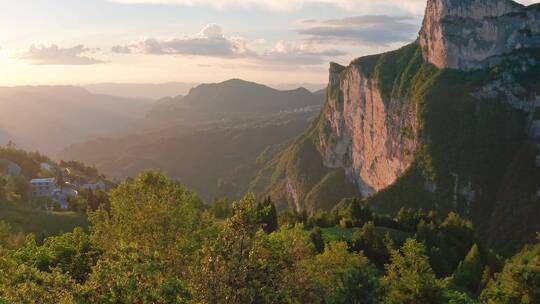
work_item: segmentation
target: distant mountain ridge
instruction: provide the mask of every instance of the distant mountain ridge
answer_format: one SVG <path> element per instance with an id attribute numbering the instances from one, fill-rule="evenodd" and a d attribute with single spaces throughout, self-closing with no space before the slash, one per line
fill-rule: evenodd
<path id="1" fill-rule="evenodd" d="M 169 82 L 164 83 L 101 83 L 84 85 L 83 87 L 93 93 L 98 94 L 102 94 L 122 97 L 142 99 L 157 100 L 169 96 L 185 95 L 192 88 L 198 85 L 197 83 Z"/>
<path id="2" fill-rule="evenodd" d="M 50 155 L 54 155 L 66 146 L 100 134 L 123 131 L 136 126 L 142 121 L 150 103 L 140 100 L 93 94 L 82 88 L 70 86 L 27 86 L 25 87 L 0 87 L 0 143 L 5 143 L 10 140 L 25 149 L 41 151 Z"/>
<path id="3" fill-rule="evenodd" d="M 191 125 L 195 124 L 236 119 L 244 119 L 261 115 L 273 114 L 320 106 L 324 103 L 324 96 L 313 93 L 304 88 L 285 91 L 276 90 L 267 86 L 238 79 L 232 79 L 221 83 L 209 84 L 203 84 L 191 89 L 187 95 L 159 100 L 149 112 L 147 116 L 149 120 L 159 122 L 179 122 Z"/>

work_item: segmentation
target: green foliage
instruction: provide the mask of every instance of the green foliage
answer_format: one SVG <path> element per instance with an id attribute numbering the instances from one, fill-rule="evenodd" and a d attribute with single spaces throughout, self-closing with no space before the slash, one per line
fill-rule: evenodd
<path id="1" fill-rule="evenodd" d="M 60 236 L 46 238 L 41 244 L 31 235 L 21 244 L 21 235 L 13 235 L 8 225 L 0 224 L 0 303 L 296 303 L 404 303 L 425 304 L 450 303 L 461 304 L 476 303 L 467 294 L 476 295 L 489 282 L 480 299 L 485 303 L 534 303 L 538 302 L 539 245 L 529 246 L 511 260 L 500 274 L 493 276 L 499 269 L 498 258 L 478 244 L 471 223 L 452 213 L 442 222 L 435 214 L 403 208 L 394 219 L 372 212 L 361 200 L 348 200 L 341 205 L 342 209 L 319 213 L 311 218 L 304 212 L 292 212 L 280 216 L 281 227 L 277 227 L 277 220 L 271 200 L 258 201 L 252 193 L 234 204 L 231 217 L 216 223 L 203 209 L 197 197 L 180 185 L 157 172 L 149 171 L 123 184 L 111 193 L 110 210 L 100 209 L 92 214 L 91 235 L 80 229 Z"/>
<path id="2" fill-rule="evenodd" d="M 7 203 L 1 206 L 2 210 L 0 213 L 0 220 L 10 224 L 13 230 L 28 233 L 33 233 L 40 239 L 47 236 L 57 235 L 71 231 L 77 227 L 88 228 L 88 221 L 86 215 L 78 212 L 48 212 L 34 208 L 23 203 Z"/>
<path id="3" fill-rule="evenodd" d="M 372 261 L 377 265 L 381 266 L 387 263 L 390 255 L 389 251 L 393 244 L 392 240 L 389 236 L 382 238 L 378 232 L 373 222 L 368 222 L 360 229 L 354 232 L 352 239 L 352 246 L 355 251 L 362 252 Z"/>
<path id="4" fill-rule="evenodd" d="M 540 244 L 527 246 L 507 263 L 501 273 L 491 280 L 486 288 L 482 293 L 481 298 L 481 303 L 492 304 L 527 304 L 540 303 Z"/>
<path id="5" fill-rule="evenodd" d="M 429 304 L 446 303 L 444 297 L 443 283 L 437 279 L 435 274 L 432 269 L 427 258 L 425 246 L 413 239 L 409 239 L 400 250 L 394 250 L 391 254 L 391 263 L 386 266 L 387 274 L 384 279 L 389 289 L 384 302 L 390 304 Z"/>
<path id="6" fill-rule="evenodd" d="M 43 272 L 26 265 L 19 265 L 0 249 L 0 303 L 21 303 L 68 304 L 75 303 L 76 283 L 67 275 L 55 270 L 51 272 Z"/>
<path id="7" fill-rule="evenodd" d="M 163 254 L 159 252 L 151 253 L 133 243 L 129 245 L 121 245 L 112 249 L 107 255 L 107 259 L 101 259 L 94 268 L 88 281 L 83 287 L 81 295 L 82 303 L 183 303 L 188 303 L 189 293 L 181 276 L 175 276 L 174 272 L 164 258 Z"/>
<path id="8" fill-rule="evenodd" d="M 474 294 L 478 292 L 481 283 L 484 270 L 485 264 L 482 260 L 480 249 L 476 243 L 471 249 L 463 261 L 459 265 L 456 271 L 453 276 L 453 283 L 457 285 L 465 287 L 468 291 Z"/>
<path id="9" fill-rule="evenodd" d="M 205 223 L 196 210 L 201 203 L 196 196 L 178 183 L 174 182 L 158 172 L 148 171 L 140 174 L 136 179 L 126 182 L 110 193 L 111 210 L 108 212 L 103 209 L 91 214 L 92 236 L 98 246 L 106 251 L 125 244 L 135 244 L 142 250 L 149 253 L 156 251 L 162 252 L 173 260 L 176 255 L 181 261 L 197 247 L 201 237 L 197 232 Z"/>
<path id="10" fill-rule="evenodd" d="M 209 207 L 210 212 L 217 218 L 220 219 L 224 219 L 230 217 L 232 214 L 232 204 L 225 198 L 220 198 L 214 200 Z"/>
<path id="11" fill-rule="evenodd" d="M 442 223 L 425 221 L 421 221 L 418 226 L 416 237 L 425 243 L 429 249 L 428 253 L 433 268 L 439 277 L 443 277 L 450 276 L 469 251 L 476 241 L 475 233 L 471 222 L 462 218 L 455 213 L 450 213 L 446 219 Z"/>
<path id="12" fill-rule="evenodd" d="M 342 208 L 340 213 L 341 217 L 340 224 L 346 227 L 360 227 L 373 219 L 373 215 L 371 210 L 367 204 L 359 199 L 355 198 L 347 202 L 348 207 Z"/>
<path id="13" fill-rule="evenodd" d="M 63 273 L 69 273 L 72 278 L 80 283 L 85 281 L 89 272 L 101 253 L 93 247 L 90 241 L 90 237 L 81 229 L 77 227 L 72 233 L 68 233 L 61 236 L 47 238 L 43 245 L 39 246 L 33 237 L 28 237 L 24 245 L 13 253 L 13 259 L 17 262 L 37 269 L 43 272 L 49 272 L 56 269 Z"/>
<path id="14" fill-rule="evenodd" d="M 206 244 L 201 253 L 201 257 L 193 272 L 195 295 L 198 300 L 207 303 L 266 303 L 289 302 L 285 300 L 300 296 L 296 293 L 304 293 L 303 288 L 311 289 L 309 286 L 305 287 L 298 281 L 294 287 L 290 283 L 295 281 L 290 277 L 300 274 L 295 270 L 300 260 L 312 254 L 313 248 L 307 235 L 299 228 L 293 228 L 269 234 L 263 232 L 260 221 L 260 211 L 257 207 L 256 198 L 252 195 L 248 195 L 242 200 L 234 204 L 234 215 L 225 221 L 223 228 L 217 238 Z M 297 288 L 293 294 L 291 288 Z"/>
<path id="15" fill-rule="evenodd" d="M 21 167 L 22 175 L 28 177 L 36 177 L 40 170 L 40 162 L 52 162 L 49 158 L 36 152 L 32 152 L 30 153 L 16 148 L 15 144 L 9 142 L 7 146 L 0 147 L 0 159 L 4 159 L 12 162 L 16 164 Z"/>
<path id="16" fill-rule="evenodd" d="M 25 236 L 21 233 L 14 233 L 11 226 L 8 224 L 2 221 L 0 221 L 0 248 L 14 249 L 20 246 L 24 243 Z"/>
<path id="17" fill-rule="evenodd" d="M 353 234 L 353 229 L 336 226 L 337 227 L 324 228 L 322 229 L 323 235 L 325 242 L 347 242 L 351 241 Z"/>
<path id="18" fill-rule="evenodd" d="M 343 242 L 332 242 L 325 250 L 322 254 L 316 256 L 314 260 L 309 266 L 313 275 L 313 279 L 322 287 L 322 292 L 324 303 L 356 303 L 361 304 L 376 303 L 380 303 L 383 294 L 383 290 L 378 277 L 378 272 L 374 266 L 364 256 L 349 252 L 347 248 L 347 244 Z"/>

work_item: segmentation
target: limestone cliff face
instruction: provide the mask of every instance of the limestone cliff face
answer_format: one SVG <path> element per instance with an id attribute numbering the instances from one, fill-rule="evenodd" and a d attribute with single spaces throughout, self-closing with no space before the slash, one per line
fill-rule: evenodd
<path id="1" fill-rule="evenodd" d="M 428 0 L 425 20 L 418 41 L 392 52 L 359 58 L 346 67 L 335 64 L 331 64 L 327 100 L 319 118 L 305 134 L 288 147 L 259 174 L 255 188 L 296 210 L 315 212 L 320 209 L 330 210 L 343 199 L 361 193 L 367 203 L 379 212 L 395 214 L 403 207 L 437 210 L 442 213 L 456 211 L 472 219 L 483 237 L 498 236 L 503 229 L 507 234 L 501 244 L 516 240 L 510 247 L 518 248 L 525 241 L 533 239 L 538 227 L 536 218 L 526 218 L 530 214 L 537 214 L 540 188 L 540 4 L 526 7 L 509 0 Z M 507 221 L 504 216 L 509 210 L 518 216 Z"/>
<path id="2" fill-rule="evenodd" d="M 507 54 L 517 49 L 540 47 L 540 8 L 536 5 L 526 7 L 509 0 L 429 0 L 422 29 L 420 33 L 419 42 L 423 49 L 424 57 L 427 61 L 440 68 L 450 68 L 466 70 L 485 67 L 497 62 L 500 56 Z"/>
<path id="3" fill-rule="evenodd" d="M 413 153 L 416 146 L 415 132 L 416 128 L 416 118 L 409 99 L 391 98 L 384 95 L 377 80 L 364 74 L 361 69 L 353 64 L 344 70 L 335 65 L 331 65 L 328 99 L 324 115 L 321 119 L 325 119 L 329 130 L 320 133 L 319 138 L 325 166 L 332 168 L 345 168 L 346 175 L 358 186 L 362 196 L 368 196 L 387 187 L 396 181 L 413 162 Z"/>
<path id="4" fill-rule="evenodd" d="M 418 127 L 416 112 L 409 96 L 395 97 L 396 95 L 382 92 L 380 80 L 372 75 L 368 75 L 360 68 L 353 64 L 346 68 L 332 63 L 330 70 L 329 91 L 324 117 L 330 130 L 319 134 L 320 145 L 325 166 L 331 168 L 344 168 L 349 179 L 355 182 L 363 196 L 368 196 L 391 185 L 411 166 L 418 143 L 417 135 Z M 428 0 L 425 19 L 418 41 L 424 60 L 440 68 L 450 68 L 464 70 L 483 68 L 499 62 L 501 58 L 519 49 L 528 49 L 540 47 L 540 7 L 536 5 L 527 7 L 510 0 Z M 510 77 L 499 77 L 511 83 L 506 95 L 520 89 Z M 524 102 L 530 107 L 531 102 L 520 100 L 516 103 L 515 98 L 507 98 L 506 102 L 515 106 Z M 478 92 L 476 96 L 489 93 L 501 94 L 489 89 L 489 85 L 496 85 L 496 81 L 483 88 L 484 92 Z"/>

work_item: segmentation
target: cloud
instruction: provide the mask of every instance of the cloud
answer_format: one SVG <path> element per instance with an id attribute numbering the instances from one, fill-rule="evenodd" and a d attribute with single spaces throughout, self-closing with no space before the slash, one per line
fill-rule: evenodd
<path id="1" fill-rule="evenodd" d="M 222 28 L 216 24 L 209 24 L 198 33 L 187 37 L 170 39 L 145 38 L 137 42 L 124 46 L 115 46 L 110 50 L 113 52 L 126 54 L 133 53 L 137 53 L 159 55 L 192 55 L 218 57 L 240 57 L 253 56 L 254 52 L 248 48 L 247 41 L 240 37 L 224 37 Z"/>
<path id="2" fill-rule="evenodd" d="M 389 10 L 388 9 L 405 11 L 410 13 L 419 14 L 423 13 L 426 4 L 426 0 L 386 0 L 382 1 L 364 0 L 108 0 L 112 2 L 128 4 L 161 4 L 172 5 L 195 6 L 208 6 L 220 9 L 232 7 L 250 8 L 254 7 L 279 11 L 286 11 L 297 10 L 310 5 L 330 5 L 350 10 L 368 12 Z"/>
<path id="3" fill-rule="evenodd" d="M 105 61 L 98 59 L 92 56 L 100 49 L 93 49 L 87 48 L 82 45 L 78 45 L 70 48 L 61 48 L 53 43 L 51 46 L 41 45 L 32 45 L 27 52 L 24 53 L 18 58 L 32 61 L 35 65 L 88 65 L 105 63 Z"/>
<path id="4" fill-rule="evenodd" d="M 392 43 L 408 42 L 414 40 L 418 32 L 420 25 L 420 21 L 416 18 L 405 16 L 365 15 L 341 19 L 321 20 L 304 20 L 299 22 L 300 28 L 296 31 L 301 34 L 308 36 L 308 40 L 322 42 L 340 42 L 381 46 L 387 46 Z"/>
<path id="5" fill-rule="evenodd" d="M 257 59 L 261 62 L 272 64 L 284 64 L 307 65 L 317 65 L 325 63 L 329 61 L 329 58 L 337 57 L 346 55 L 346 53 L 335 49 L 324 47 L 314 43 L 308 43 L 294 44 L 283 41 L 279 41 L 274 48 L 266 51 Z"/>
<path id="6" fill-rule="evenodd" d="M 281 64 L 314 65 L 321 64 L 327 62 L 328 58 L 346 55 L 346 53 L 330 48 L 325 47 L 313 42 L 303 42 L 299 44 L 295 44 L 283 41 L 279 41 L 273 48 L 259 52 L 252 50 L 248 45 L 261 45 L 267 42 L 262 39 L 257 39 L 252 41 L 248 41 L 241 37 L 224 37 L 223 30 L 219 25 L 211 24 L 203 28 L 199 33 L 182 38 L 167 39 L 145 38 L 125 46 L 119 45 L 112 47 L 111 51 L 115 53 L 124 54 L 178 55 L 200 56 L 237 59 L 245 59 L 251 63 L 260 64 Z"/>
<path id="7" fill-rule="evenodd" d="M 260 65 L 276 64 L 281 65 L 316 65 L 328 62 L 330 58 L 342 56 L 347 53 L 310 41 L 298 43 L 280 41 L 272 48 L 258 52 L 252 50 L 250 46 L 256 45 L 260 47 L 267 42 L 262 39 L 248 41 L 241 37 L 224 37 L 222 28 L 215 24 L 209 24 L 197 34 L 181 38 L 168 39 L 145 38 L 125 46 L 120 45 L 112 47 L 111 51 L 120 54 L 176 55 L 199 56 L 233 59 L 244 59 L 245 63 Z"/>

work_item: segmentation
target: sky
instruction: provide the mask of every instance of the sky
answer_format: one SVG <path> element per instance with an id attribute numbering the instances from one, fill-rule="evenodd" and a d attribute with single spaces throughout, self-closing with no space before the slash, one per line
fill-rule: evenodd
<path id="1" fill-rule="evenodd" d="M 138 83 L 187 82 L 191 83 L 214 82 L 237 78 L 270 84 L 295 83 L 326 83 L 328 64 L 332 61 L 345 64 L 358 57 L 390 50 L 414 41 L 420 27 L 426 0 L 31 0 L 0 0 L 0 86 L 29 85 L 80 85 L 105 82 Z M 535 0 L 522 0 L 521 3 L 530 4 Z"/>

